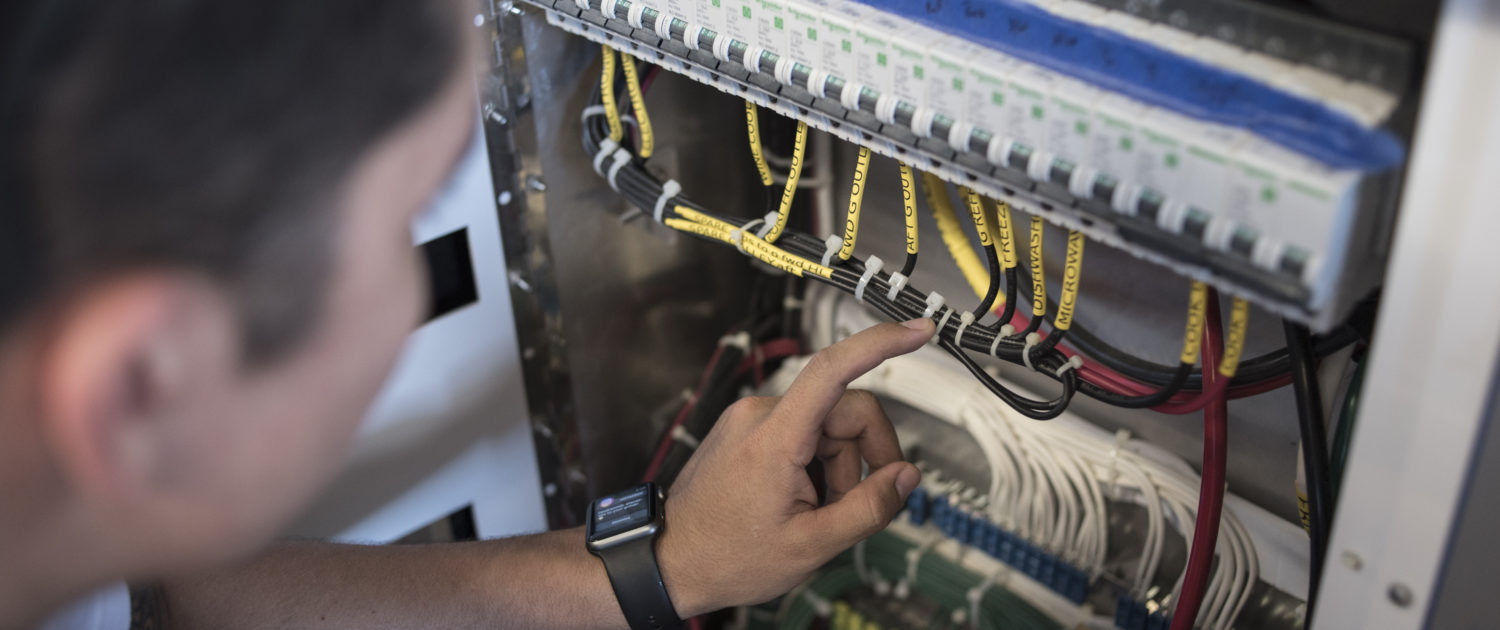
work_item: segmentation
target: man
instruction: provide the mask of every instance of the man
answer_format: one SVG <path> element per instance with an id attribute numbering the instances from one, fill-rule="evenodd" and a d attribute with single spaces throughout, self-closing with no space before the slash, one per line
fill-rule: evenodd
<path id="1" fill-rule="evenodd" d="M 585 628 L 625 626 L 604 569 L 577 529 L 478 543 L 408 547 L 364 547 L 313 543 L 265 545 L 335 470 L 342 450 L 418 316 L 423 287 L 407 229 L 464 149 L 475 116 L 458 5 L 422 0 L 211 2 L 104 2 L 92 0 L 17 0 L 3 8 L 0 188 L 0 251 L 5 256 L 0 292 L 0 628 L 59 627 L 124 628 L 128 601 L 138 628 L 389 627 Z M 885 526 L 918 481 L 917 469 L 901 460 L 893 429 L 871 396 L 843 391 L 849 381 L 891 356 L 914 350 L 933 333 L 930 320 L 873 327 L 818 355 L 784 398 L 743 400 L 727 412 L 673 486 L 656 554 L 671 602 L 682 617 L 779 596 L 842 550 Z M 820 507 L 804 466 L 816 456 L 826 463 L 830 502 Z"/>

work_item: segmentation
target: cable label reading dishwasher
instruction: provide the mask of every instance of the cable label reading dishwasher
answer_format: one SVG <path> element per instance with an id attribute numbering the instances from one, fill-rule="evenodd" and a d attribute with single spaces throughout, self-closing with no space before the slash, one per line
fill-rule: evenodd
<path id="1" fill-rule="evenodd" d="M 1044 222 L 1039 216 L 1032 216 L 1030 223 L 1030 258 L 1033 286 L 1033 317 L 1045 316 L 1047 303 L 1046 296 L 1046 285 L 1044 273 L 1043 246 Z"/>
<path id="2" fill-rule="evenodd" d="M 1081 268 L 1085 239 L 1082 233 L 1070 230 L 1066 260 L 1058 311 L 1054 321 L 1054 330 L 1063 331 L 1070 328 L 1076 304 L 1081 276 Z"/>
<path id="3" fill-rule="evenodd" d="M 906 253 L 915 256 L 918 252 L 918 238 L 917 205 L 915 199 L 915 183 L 912 168 L 908 165 L 902 162 L 900 169 L 903 203 L 905 214 L 906 242 Z"/>
<path id="4" fill-rule="evenodd" d="M 1186 329 L 1180 361 L 1184 364 L 1191 365 L 1197 363 L 1198 359 L 1206 315 L 1208 287 L 1203 283 L 1194 281 L 1192 284 Z"/>

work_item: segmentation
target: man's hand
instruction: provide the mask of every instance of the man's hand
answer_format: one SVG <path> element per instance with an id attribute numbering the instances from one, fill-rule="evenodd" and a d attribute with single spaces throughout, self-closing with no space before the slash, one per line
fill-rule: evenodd
<path id="1" fill-rule="evenodd" d="M 885 360 L 918 349 L 933 335 L 933 324 L 927 318 L 901 324 L 878 324 L 816 354 L 782 398 L 749 398 L 738 401 L 726 411 L 676 479 L 666 506 L 667 528 L 657 548 L 664 579 L 679 614 L 685 618 L 724 607 L 760 603 L 787 592 L 843 550 L 886 527 L 920 480 L 916 467 L 903 461 L 895 431 L 872 393 L 846 390 L 849 383 Z M 816 458 L 824 463 L 828 504 L 820 506 L 814 485 L 805 469 Z M 869 464 L 870 475 L 862 480 L 861 460 Z"/>

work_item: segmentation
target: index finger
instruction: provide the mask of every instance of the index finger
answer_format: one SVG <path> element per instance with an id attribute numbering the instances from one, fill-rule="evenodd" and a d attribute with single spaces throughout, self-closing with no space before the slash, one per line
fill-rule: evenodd
<path id="1" fill-rule="evenodd" d="M 772 411 L 770 418 L 771 430 L 796 444 L 799 461 L 812 458 L 825 418 L 842 397 L 849 384 L 887 359 L 911 352 L 926 343 L 933 334 L 934 324 L 930 319 L 923 318 L 899 324 L 887 323 L 875 325 L 822 350 L 813 356 Z"/>

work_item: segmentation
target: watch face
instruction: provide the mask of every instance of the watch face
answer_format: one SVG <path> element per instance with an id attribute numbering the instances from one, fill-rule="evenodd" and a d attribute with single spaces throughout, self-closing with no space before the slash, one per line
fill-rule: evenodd
<path id="1" fill-rule="evenodd" d="M 646 526 L 653 522 L 652 508 L 653 504 L 652 489 L 651 485 L 642 485 L 627 491 L 601 498 L 594 503 L 593 519 L 590 525 L 591 539 L 596 541 Z"/>

